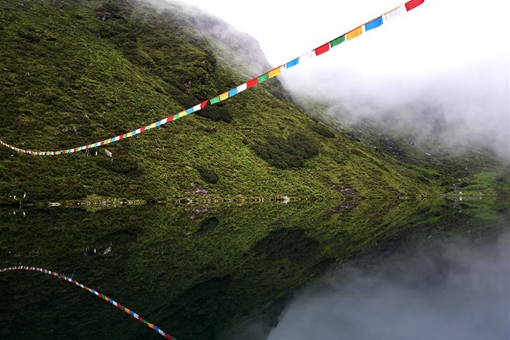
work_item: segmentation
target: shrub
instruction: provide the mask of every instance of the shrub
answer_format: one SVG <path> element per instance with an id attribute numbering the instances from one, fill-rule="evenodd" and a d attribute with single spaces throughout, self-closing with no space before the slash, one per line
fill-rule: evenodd
<path id="1" fill-rule="evenodd" d="M 282 169 L 297 168 L 303 167 L 305 160 L 313 157 L 319 154 L 319 148 L 316 142 L 312 139 L 301 133 L 295 133 L 290 135 L 287 139 L 280 137 L 270 136 L 266 138 L 266 142 L 261 145 L 255 145 L 253 148 L 257 154 L 271 165 Z"/>
<path id="2" fill-rule="evenodd" d="M 328 138 L 334 138 L 335 136 L 334 132 L 333 132 L 325 126 L 321 124 L 318 124 L 311 127 L 312 130 L 322 136 Z"/>
<path id="3" fill-rule="evenodd" d="M 217 183 L 219 179 L 219 176 L 213 171 L 200 166 L 195 166 L 195 167 L 199 172 L 202 179 L 207 182 L 213 184 Z"/>
<path id="4" fill-rule="evenodd" d="M 226 123 L 231 123 L 233 119 L 233 117 L 231 113 L 230 113 L 228 109 L 220 105 L 216 104 L 216 105 L 207 106 L 202 110 L 198 111 L 196 114 L 214 121 L 223 121 Z"/>

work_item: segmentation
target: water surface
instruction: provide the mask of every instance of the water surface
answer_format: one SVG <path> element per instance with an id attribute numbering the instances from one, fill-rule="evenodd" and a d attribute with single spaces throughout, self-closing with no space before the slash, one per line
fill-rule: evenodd
<path id="1" fill-rule="evenodd" d="M 63 273 L 123 304 L 179 339 L 260 339 L 317 338 L 354 339 L 385 339 L 394 333 L 383 333 L 379 326 L 397 318 L 399 310 L 408 315 L 408 309 L 389 308 L 400 300 L 392 297 L 391 292 L 403 292 L 398 297 L 405 300 L 406 294 L 414 296 L 411 305 L 418 310 L 427 296 L 414 289 L 421 275 L 427 278 L 421 286 L 427 291 L 439 284 L 435 272 L 465 266 L 465 261 L 435 259 L 431 270 L 416 271 L 417 276 L 401 276 L 410 263 L 416 265 L 434 253 L 431 249 L 445 249 L 444 244 L 460 238 L 468 242 L 483 243 L 482 250 L 493 244 L 504 250 L 501 236 L 508 227 L 508 203 L 495 203 L 436 201 L 362 201 L 349 203 L 333 202 L 208 206 L 140 206 L 90 211 L 68 208 L 0 210 L 0 267 L 19 265 L 42 267 Z M 160 339 L 160 335 L 104 301 L 66 282 L 35 272 L 9 272 L 0 274 L 0 339 Z M 508 303 L 508 291 L 502 288 L 497 292 L 492 284 L 485 289 L 497 298 L 506 297 L 506 304 L 499 304 L 490 319 L 496 331 L 494 339 L 503 334 L 501 314 Z M 487 303 L 487 308 L 452 321 L 460 324 L 478 317 L 494 304 Z M 432 247 L 415 260 L 411 255 L 424 241 Z M 372 325 L 373 332 L 362 333 L 365 324 L 348 322 L 353 319 L 362 319 Z M 413 320 L 430 315 L 430 308 L 437 307 L 431 302 Z M 335 325 L 350 324 L 354 329 L 342 328 L 345 336 L 341 338 Z M 386 276 L 396 279 L 382 286 L 373 283 Z M 407 337 L 416 329 L 426 329 L 428 322 L 422 322 L 417 328 L 407 327 Z M 333 306 L 325 307 L 320 301 L 338 302 Z M 451 282 L 447 280 L 444 295 L 448 295 Z M 354 294 L 345 294 L 349 287 L 357 289 Z M 340 309 L 339 305 L 351 305 L 357 308 Z M 364 299 L 369 291 L 375 299 Z M 503 277 L 496 282 L 504 287 Z M 467 303 L 464 308 L 468 310 L 474 305 Z M 379 269 L 366 271 L 366 267 Z"/>

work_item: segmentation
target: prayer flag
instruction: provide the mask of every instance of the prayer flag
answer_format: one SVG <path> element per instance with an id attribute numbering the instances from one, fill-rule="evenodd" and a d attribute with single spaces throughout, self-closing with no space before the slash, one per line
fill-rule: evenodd
<path id="1" fill-rule="evenodd" d="M 424 0 L 411 0 L 406 3 L 405 2 L 405 7 L 408 12 L 413 9 L 423 4 Z"/>
<path id="2" fill-rule="evenodd" d="M 254 78 L 250 80 L 247 83 L 247 88 L 250 88 L 257 85 L 258 83 L 258 78 Z"/>
<path id="3" fill-rule="evenodd" d="M 274 70 L 269 71 L 268 76 L 270 78 L 276 77 L 277 76 L 281 74 L 281 67 L 277 67 L 277 68 L 272 69 Z"/>
<path id="4" fill-rule="evenodd" d="M 315 55 L 314 51 L 311 51 L 299 57 L 299 61 L 300 63 L 304 63 L 309 62 L 310 58 L 315 57 Z"/>
<path id="5" fill-rule="evenodd" d="M 220 101 L 222 101 L 228 99 L 229 95 L 228 96 L 228 92 L 223 92 L 225 93 L 220 94 L 219 99 L 220 97 Z"/>
<path id="6" fill-rule="evenodd" d="M 208 103 L 210 101 L 207 100 L 205 101 L 204 101 L 199 105 L 201 105 L 201 109 L 204 109 Z"/>
<path id="7" fill-rule="evenodd" d="M 269 79 L 269 77 L 267 73 L 258 77 L 258 84 L 259 84 Z"/>
<path id="8" fill-rule="evenodd" d="M 245 83 L 237 87 L 238 93 L 239 93 L 247 89 L 247 83 Z"/>
<path id="9" fill-rule="evenodd" d="M 402 14 L 402 6 L 400 6 L 385 14 L 384 15 L 384 21 L 388 21 L 401 16 Z"/>
<path id="10" fill-rule="evenodd" d="M 295 58 L 294 60 L 287 62 L 285 66 L 287 69 L 297 65 L 299 64 L 299 58 Z"/>
<path id="11" fill-rule="evenodd" d="M 210 100 L 210 104 L 213 105 L 221 101 L 220 100 L 219 96 L 218 95 L 217 97 L 215 97 Z"/>
<path id="12" fill-rule="evenodd" d="M 365 31 L 368 31 L 376 28 L 382 25 L 383 23 L 383 19 L 382 17 L 383 16 L 379 17 L 366 24 L 365 25 Z"/>
<path id="13" fill-rule="evenodd" d="M 324 44 L 320 46 L 313 51 L 315 51 L 315 55 L 318 56 L 328 51 L 329 51 L 330 47 L 329 41 L 328 43 Z"/>
<path id="14" fill-rule="evenodd" d="M 345 40 L 345 35 L 345 34 L 338 37 L 331 41 L 330 42 L 331 48 L 332 48 L 344 42 Z"/>
<path id="15" fill-rule="evenodd" d="M 353 30 L 352 30 L 346 34 L 347 40 L 351 40 L 361 35 L 363 31 L 362 30 L 362 26 L 361 26 L 357 28 Z"/>
<path id="16" fill-rule="evenodd" d="M 238 92 L 237 88 L 233 88 L 235 89 L 232 89 L 228 91 L 229 97 L 231 97 L 235 96 Z"/>

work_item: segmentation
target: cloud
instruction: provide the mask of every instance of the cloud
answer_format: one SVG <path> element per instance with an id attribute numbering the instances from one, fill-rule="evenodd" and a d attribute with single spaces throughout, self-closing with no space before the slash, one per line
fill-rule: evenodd
<path id="1" fill-rule="evenodd" d="M 496 240 L 483 243 L 459 239 L 420 248 L 418 253 L 414 250 L 406 254 L 393 255 L 380 261 L 360 263 L 355 267 L 344 267 L 304 289 L 286 309 L 280 318 L 279 324 L 271 333 L 268 340 L 307 339 L 387 340 L 431 340 L 508 340 L 510 335 L 509 312 L 510 308 L 509 235 L 507 231 Z"/>
<path id="2" fill-rule="evenodd" d="M 295 96 L 310 95 L 321 96 L 333 103 L 328 113 L 338 115 L 340 110 L 351 119 L 363 118 L 382 125 L 389 121 L 397 121 L 402 131 L 416 130 L 417 138 L 436 139 L 446 146 L 462 149 L 468 146 L 490 147 L 502 157 L 510 161 L 510 141 L 508 65 L 510 32 L 508 21 L 499 0 L 488 0 L 483 2 L 459 0 L 426 0 L 422 6 L 355 39 L 344 43 L 329 52 L 285 72 L 279 78 Z M 392 0 L 337 1 L 319 0 L 305 2 L 264 0 L 242 3 L 232 0 L 189 0 L 186 4 L 199 6 L 254 37 L 259 43 L 273 67 L 287 62 L 391 9 L 406 1 Z M 223 38 L 233 34 L 221 24 L 215 34 Z M 240 57 L 248 62 L 257 64 L 247 56 L 252 48 L 239 49 Z M 445 122 L 438 131 L 438 122 Z"/>
<path id="3" fill-rule="evenodd" d="M 510 127 L 508 58 L 502 57 L 483 62 L 479 62 L 462 67 L 432 72 L 425 75 L 395 75 L 391 77 L 384 75 L 363 75 L 350 70 L 330 72 L 326 70 L 315 71 L 306 75 L 302 73 L 300 79 L 287 78 L 282 82 L 288 86 L 297 97 L 321 98 L 332 104 L 327 112 L 332 117 L 348 117 L 354 123 L 367 119 L 372 125 L 390 128 L 397 132 L 405 132 L 414 131 L 417 140 L 434 139 L 451 148 L 463 149 L 468 146 L 472 147 L 491 148 L 504 159 L 510 160 L 510 150 L 509 133 Z"/>

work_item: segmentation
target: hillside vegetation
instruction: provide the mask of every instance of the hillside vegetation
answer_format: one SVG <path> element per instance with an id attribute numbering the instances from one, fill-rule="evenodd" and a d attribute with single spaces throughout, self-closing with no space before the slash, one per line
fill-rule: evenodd
<path id="1" fill-rule="evenodd" d="M 259 44 L 239 32 L 236 40 L 218 40 L 204 29 L 212 18 L 201 19 L 177 6 L 161 2 L 158 10 L 146 4 L 131 0 L 94 1 L 29 0 L 3 0 L 0 4 L 0 140 L 21 148 L 39 150 L 57 150 L 76 147 L 115 136 L 132 130 L 188 108 L 245 82 L 253 75 L 253 61 L 242 65 L 240 57 L 248 53 L 239 46 L 235 51 L 231 45 L 242 38 L 251 49 Z M 97 196 L 147 200 L 176 199 L 202 194 L 214 198 L 292 197 L 323 198 L 337 197 L 386 198 L 433 195 L 439 193 L 438 180 L 392 157 L 382 157 L 369 146 L 356 142 L 345 132 L 335 130 L 309 117 L 296 107 L 277 79 L 273 78 L 222 103 L 140 135 L 105 147 L 69 155 L 40 157 L 16 153 L 4 147 L 0 148 L 0 203 L 12 201 L 11 196 L 27 194 L 26 201 L 51 201 L 93 198 Z M 192 87 L 186 90 L 183 85 L 189 81 Z M 218 28 L 227 25 L 218 20 Z M 258 60 L 258 67 L 268 61 Z"/>
<path id="2" fill-rule="evenodd" d="M 352 140 L 371 148 L 385 159 L 396 159 L 425 178 L 433 178 L 440 183 L 442 193 L 452 196 L 498 197 L 502 199 L 510 196 L 510 168 L 508 146 L 505 151 L 488 146 L 475 136 L 466 134 L 460 145 L 449 145 L 444 138 L 448 130 L 443 119 L 437 118 L 441 116 L 441 111 L 430 105 L 425 104 L 402 107 L 392 112 L 385 112 L 385 119 L 364 116 L 360 112 L 356 114 L 340 103 L 322 98 L 312 98 L 302 94 L 294 94 L 297 104 L 309 115 L 325 124 L 349 135 Z M 492 138 L 488 135 L 487 140 Z"/>

